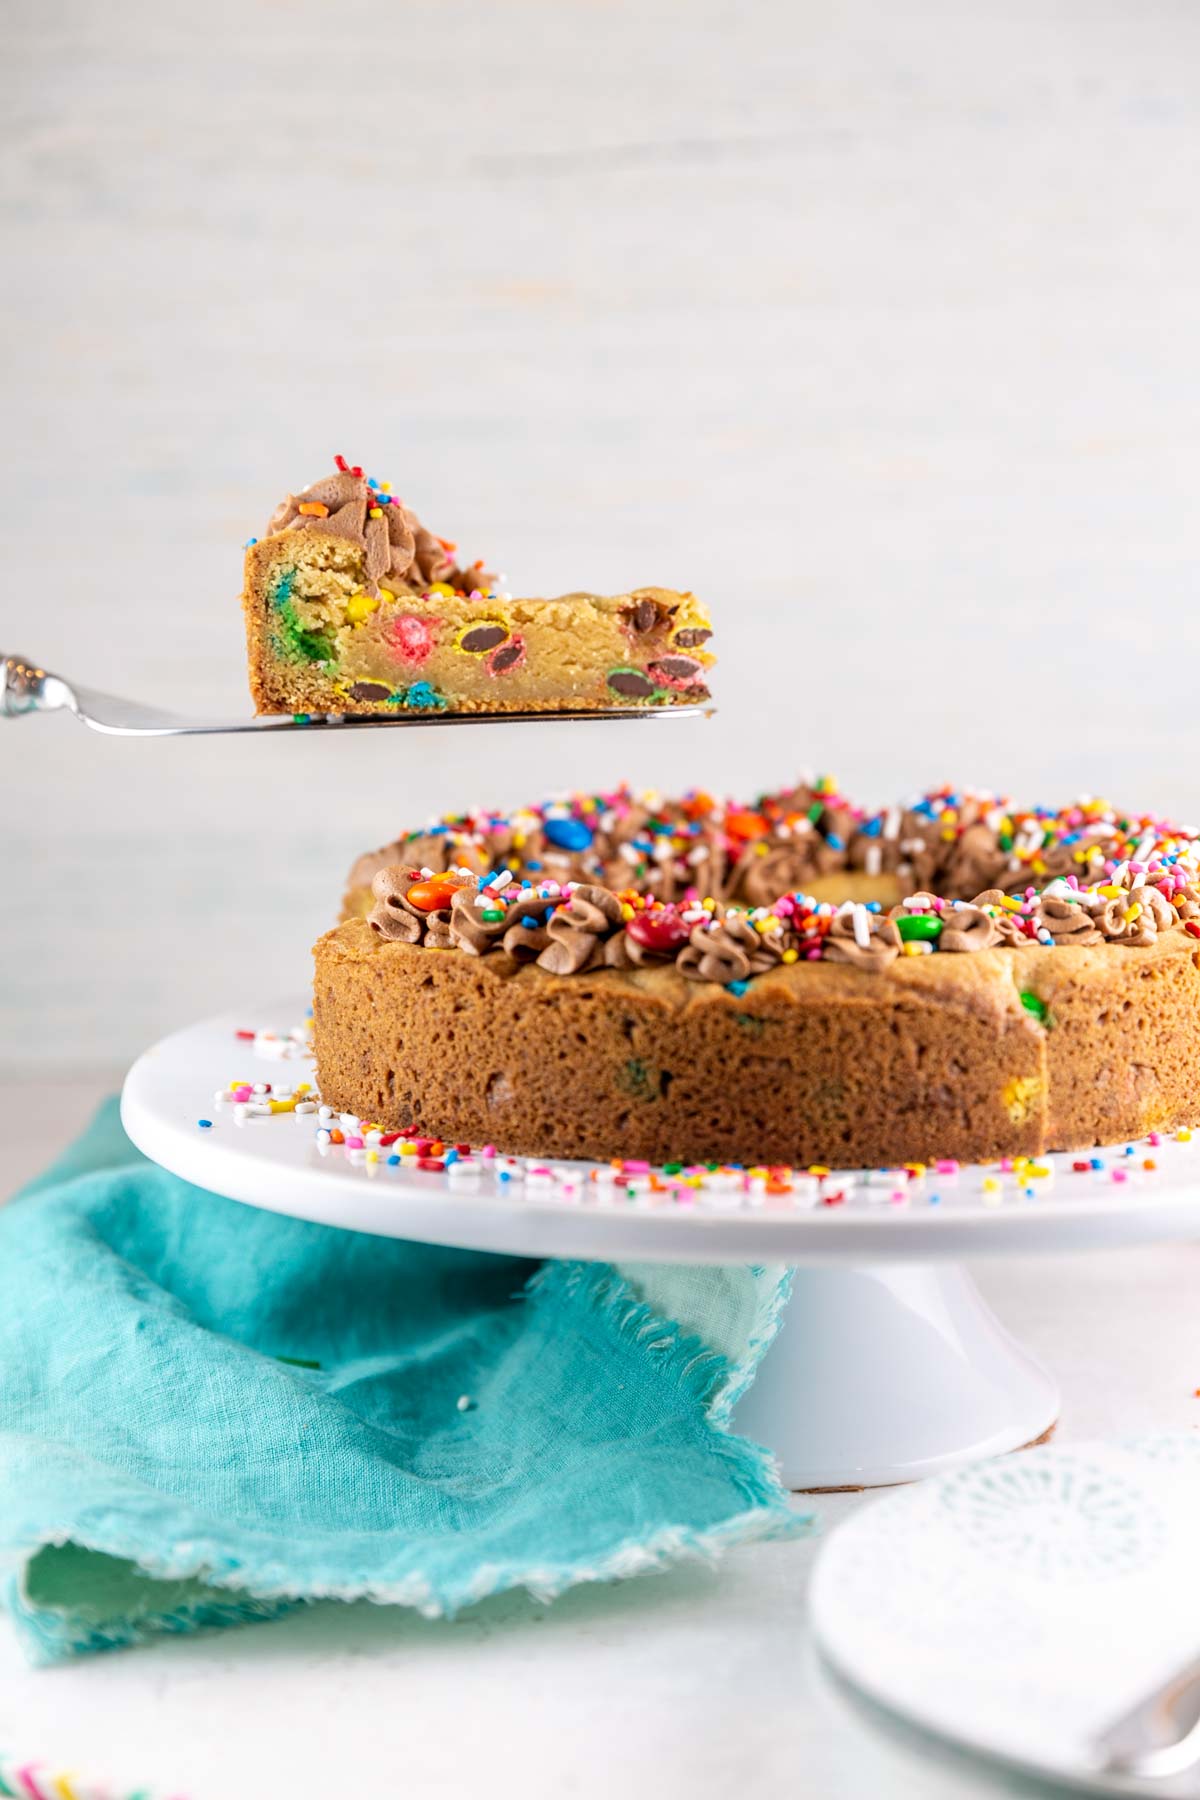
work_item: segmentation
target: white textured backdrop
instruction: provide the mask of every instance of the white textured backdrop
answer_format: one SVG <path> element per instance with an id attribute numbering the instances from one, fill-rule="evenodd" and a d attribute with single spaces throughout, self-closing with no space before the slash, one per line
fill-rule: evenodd
<path id="1" fill-rule="evenodd" d="M 317 477 L 337 449 L 393 482 L 436 528 L 498 563 L 525 594 L 656 581 L 698 589 L 718 613 L 717 720 L 664 726 L 147 743 L 100 741 L 67 719 L 0 722 L 3 795 L 0 1059 L 18 1066 L 115 1064 L 192 1014 L 304 984 L 310 940 L 329 921 L 352 854 L 443 807 L 514 802 L 568 785 L 703 783 L 747 792 L 814 764 L 874 801 L 947 777 L 1056 801 L 1081 789 L 1200 816 L 1194 664 L 1198 636 L 1200 13 L 1181 1 L 716 4 L 714 0 L 416 0 L 25 6 L 7 0 L 2 16 L 4 549 L 0 642 L 81 679 L 203 713 L 245 705 L 238 594 L 240 550 L 286 488 Z"/>

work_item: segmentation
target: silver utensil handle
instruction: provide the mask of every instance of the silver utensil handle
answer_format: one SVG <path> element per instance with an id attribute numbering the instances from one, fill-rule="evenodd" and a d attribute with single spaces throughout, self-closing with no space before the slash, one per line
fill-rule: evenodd
<path id="1" fill-rule="evenodd" d="M 3 656 L 3 684 L 0 690 L 0 717 L 15 717 L 27 713 L 59 710 L 66 702 L 61 681 L 18 652 Z"/>
<path id="2" fill-rule="evenodd" d="M 1200 1761 L 1200 1662 L 1194 1660 L 1132 1709 L 1105 1732 L 1099 1741 L 1103 1772 L 1149 1781 L 1158 1780 L 1193 1770 Z"/>

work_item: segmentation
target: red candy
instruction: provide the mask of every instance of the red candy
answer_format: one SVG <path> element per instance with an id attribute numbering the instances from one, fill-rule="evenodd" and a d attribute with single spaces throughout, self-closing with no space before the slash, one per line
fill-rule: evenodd
<path id="1" fill-rule="evenodd" d="M 664 908 L 638 914 L 626 924 L 626 934 L 644 948 L 653 951 L 671 951 L 687 943 L 691 929 L 673 910 Z"/>

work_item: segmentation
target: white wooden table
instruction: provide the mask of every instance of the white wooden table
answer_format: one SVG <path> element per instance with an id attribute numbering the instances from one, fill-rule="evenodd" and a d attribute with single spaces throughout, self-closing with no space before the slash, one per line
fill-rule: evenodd
<path id="1" fill-rule="evenodd" d="M 576 1590 L 548 1608 L 518 1596 L 501 1597 L 444 1624 L 372 1606 L 319 1607 L 274 1624 L 120 1653 L 49 1671 L 29 1672 L 0 1619 L 0 1743 L 61 1768 L 193 1800 L 318 1800 L 404 1791 L 437 1800 L 570 1795 L 572 1800 L 610 1800 L 613 1793 L 683 1800 L 740 1800 L 744 1794 L 795 1793 L 827 1800 L 954 1800 L 1039 1791 L 920 1739 L 850 1699 L 821 1667 L 808 1634 L 804 1592 L 817 1544 L 805 1541 L 735 1551 L 718 1569 L 685 1568 L 627 1584 Z M 975 1271 L 1000 1316 L 1058 1373 L 1065 1393 L 1059 1436 L 1070 1439 L 1200 1425 L 1200 1245 L 982 1265 Z M 4 1187 L 44 1163 L 47 1131 L 81 1125 L 103 1084 L 79 1080 L 56 1088 L 16 1084 L 5 1092 Z M 826 1530 L 867 1498 L 831 1495 L 817 1502 Z"/>

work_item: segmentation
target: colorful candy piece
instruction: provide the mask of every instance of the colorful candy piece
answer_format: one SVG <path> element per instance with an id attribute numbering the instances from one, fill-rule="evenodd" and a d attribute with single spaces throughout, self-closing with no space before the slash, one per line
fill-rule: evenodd
<path id="1" fill-rule="evenodd" d="M 407 891 L 406 898 L 414 906 L 423 912 L 433 912 L 450 906 L 454 895 L 464 884 L 460 879 L 449 876 L 438 876 L 414 883 Z"/>

